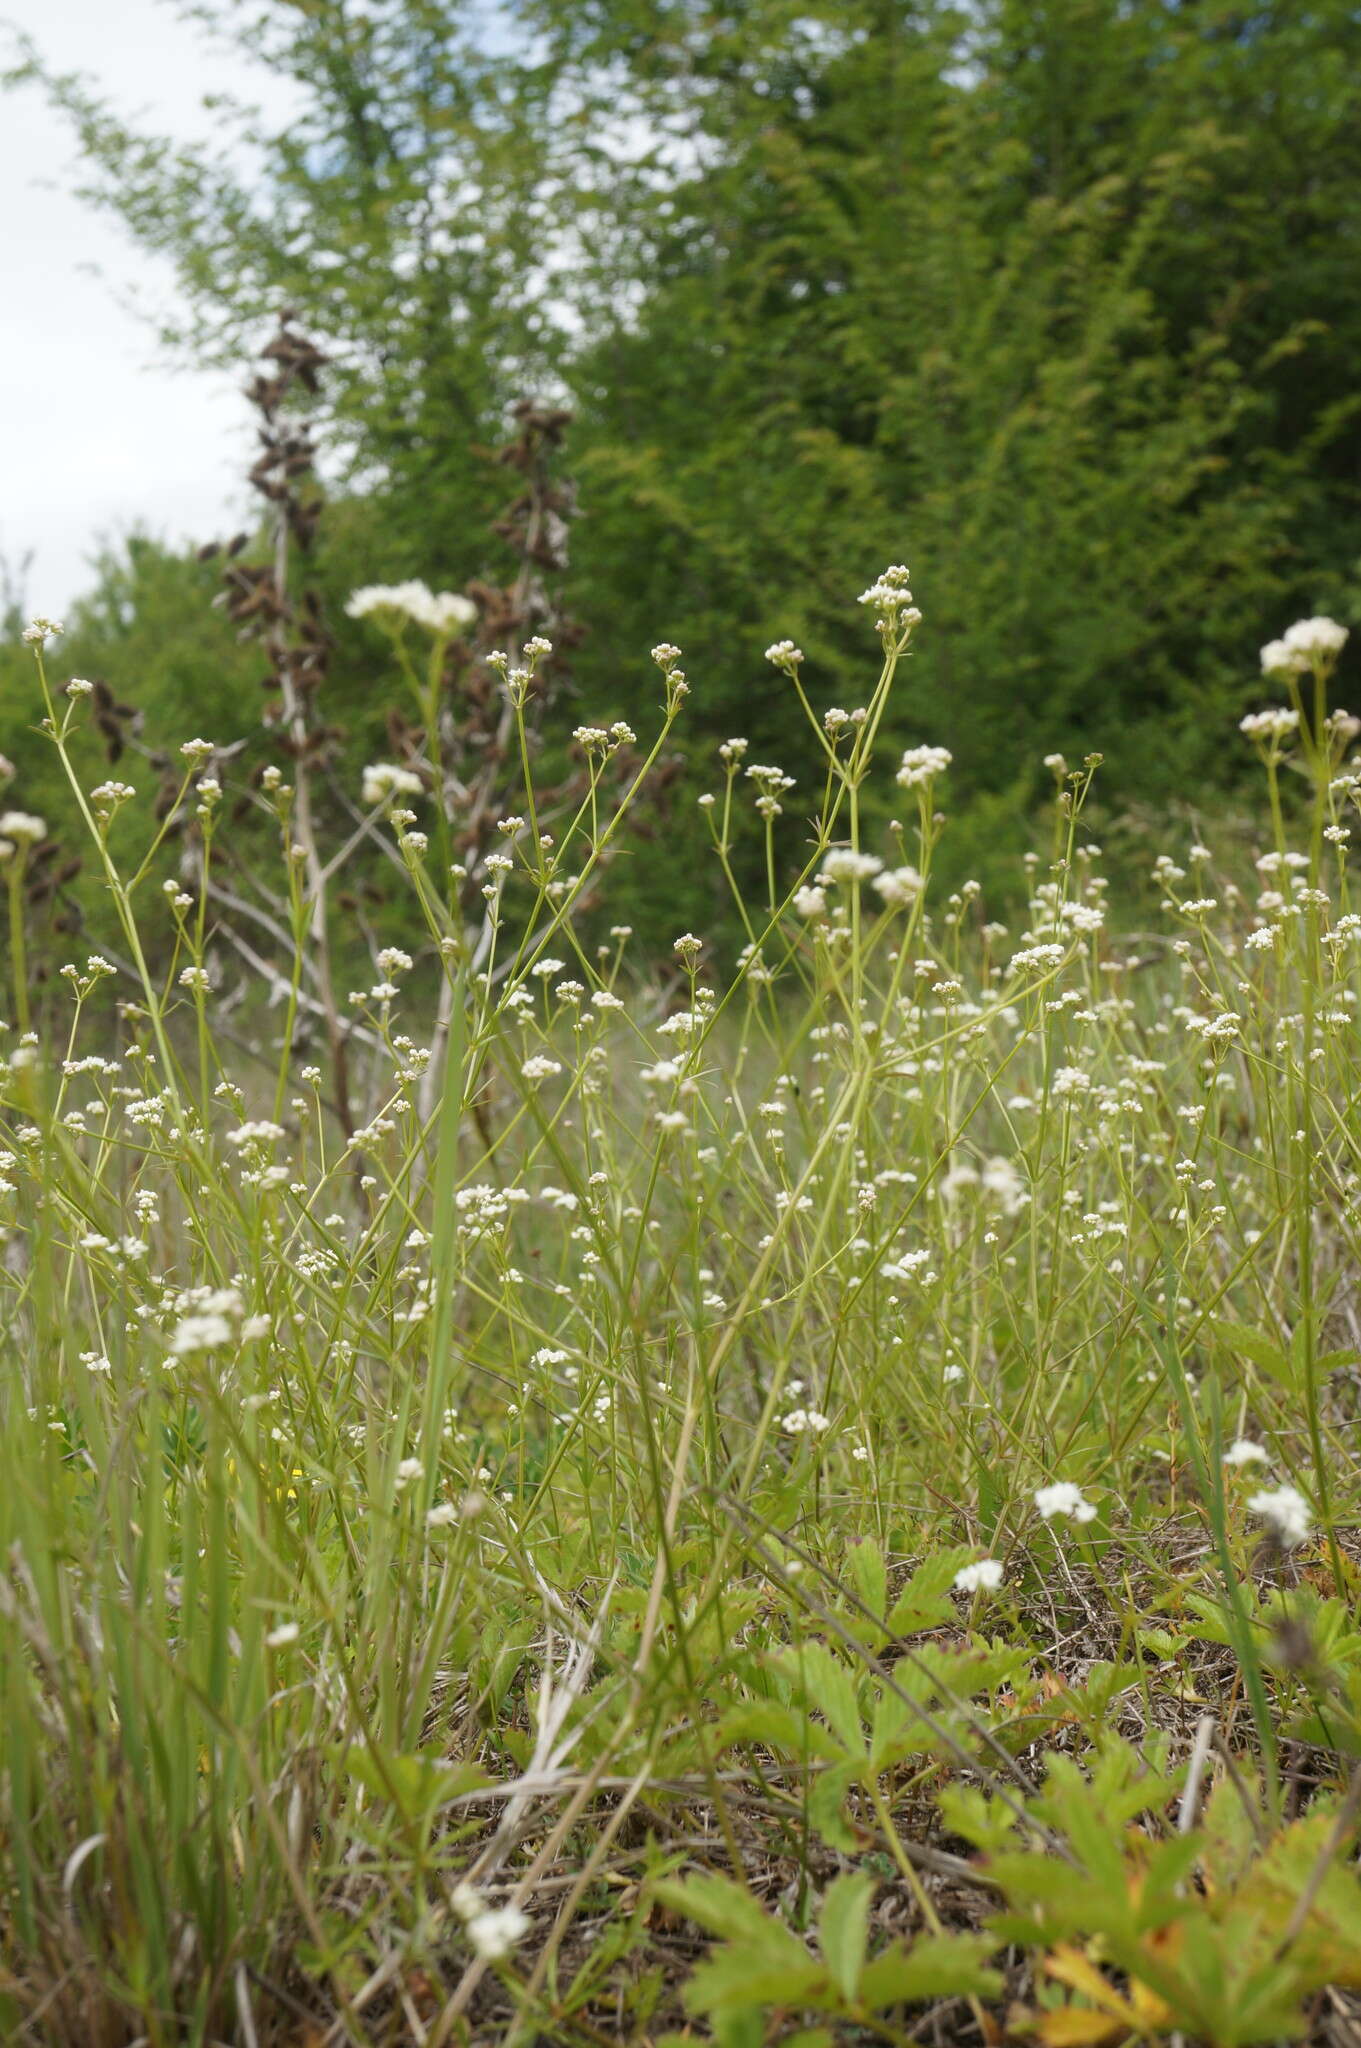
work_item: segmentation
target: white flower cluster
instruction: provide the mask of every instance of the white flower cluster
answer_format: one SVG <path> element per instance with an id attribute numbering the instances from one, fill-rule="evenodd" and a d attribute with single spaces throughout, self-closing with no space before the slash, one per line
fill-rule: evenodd
<path id="1" fill-rule="evenodd" d="M 962 1592 L 995 1591 L 1000 1587 L 1003 1577 L 1003 1565 L 994 1559 L 984 1559 L 958 1570 L 953 1581 L 955 1589 Z"/>
<path id="2" fill-rule="evenodd" d="M 881 872 L 883 863 L 877 856 L 859 852 L 850 848 L 838 847 L 830 850 L 826 856 L 817 880 L 823 886 L 841 883 L 857 883 L 871 879 Z"/>
<path id="3" fill-rule="evenodd" d="M 363 802 L 368 805 L 377 805 L 391 802 L 399 796 L 418 796 L 423 794 L 424 786 L 420 776 L 415 771 L 392 764 L 382 763 L 367 765 L 363 772 L 361 792 Z"/>
<path id="4" fill-rule="evenodd" d="M 0 815 L 0 859 L 9 858 L 17 846 L 35 844 L 46 837 L 47 829 L 45 821 L 39 816 L 12 809 Z"/>
<path id="5" fill-rule="evenodd" d="M 467 597 L 451 592 L 433 593 L 423 581 L 411 580 L 399 584 L 364 586 L 354 592 L 344 608 L 351 618 L 397 614 L 408 618 L 439 636 L 449 636 L 473 624 L 477 616 L 476 606 Z"/>
<path id="6" fill-rule="evenodd" d="M 1240 731 L 1250 738 L 1258 740 L 1279 740 L 1286 737 L 1299 727 L 1299 712 L 1294 709 L 1281 707 L 1247 714 L 1240 720 Z"/>
<path id="7" fill-rule="evenodd" d="M 465 1930 L 476 1955 L 483 1961 L 492 1962 L 503 1960 L 509 1955 L 530 1927 L 530 1920 L 519 1907 L 509 1904 L 496 1908 L 489 1906 L 482 1895 L 466 1880 L 455 1886 L 452 1896 L 454 1906 L 463 1919 Z"/>
<path id="8" fill-rule="evenodd" d="M 879 629 L 898 635 L 908 632 L 920 622 L 922 615 L 913 603 L 910 587 L 910 571 L 903 565 L 891 565 L 860 597 L 859 602 L 874 609 Z"/>
<path id="9" fill-rule="evenodd" d="M 1261 666 L 1264 673 L 1270 675 L 1298 675 L 1309 671 L 1317 661 L 1335 660 L 1349 638 L 1348 629 L 1328 616 L 1316 616 L 1298 621 L 1289 627 L 1281 638 L 1267 643 L 1261 650 Z"/>
<path id="10" fill-rule="evenodd" d="M 952 755 L 947 749 L 938 746 L 922 745 L 905 751 L 895 779 L 900 786 L 906 788 L 928 785 L 951 765 Z"/>
<path id="11" fill-rule="evenodd" d="M 910 904 L 922 891 L 922 875 L 913 865 L 903 865 L 895 868 L 883 870 L 872 879 L 872 886 L 887 908 L 900 908 Z"/>
<path id="12" fill-rule="evenodd" d="M 1079 1487 L 1074 1482 L 1056 1482 L 1035 1491 L 1034 1500 L 1041 1517 L 1047 1521 L 1057 1517 L 1070 1517 L 1080 1523 L 1088 1523 L 1096 1517 L 1097 1509 L 1085 1499 Z"/>
<path id="13" fill-rule="evenodd" d="M 176 1357 L 185 1357 L 230 1343 L 235 1335 L 236 1323 L 243 1306 L 240 1294 L 235 1288 L 193 1290 L 181 1298 L 181 1307 L 190 1311 L 182 1315 L 169 1340 L 169 1349 Z"/>
<path id="14" fill-rule="evenodd" d="M 794 1408 L 783 1417 L 781 1426 L 784 1432 L 791 1435 L 807 1434 L 820 1435 L 830 1427 L 830 1419 L 818 1410 L 809 1408 Z"/>
<path id="15" fill-rule="evenodd" d="M 792 673 L 804 659 L 802 652 L 792 640 L 786 639 L 766 647 L 765 658 L 771 664 Z"/>
<path id="16" fill-rule="evenodd" d="M 1275 1489 L 1259 1492 L 1249 1497 L 1247 1505 L 1250 1512 L 1260 1515 L 1268 1524 L 1274 1536 L 1285 1548 L 1294 1547 L 1308 1539 L 1312 1526 L 1311 1510 L 1305 1497 L 1293 1486 L 1286 1484 Z"/>

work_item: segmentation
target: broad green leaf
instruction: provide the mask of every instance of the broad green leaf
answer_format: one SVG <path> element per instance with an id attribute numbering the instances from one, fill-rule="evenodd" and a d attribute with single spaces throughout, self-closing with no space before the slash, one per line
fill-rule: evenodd
<path id="1" fill-rule="evenodd" d="M 488 1774 L 477 1766 L 451 1761 L 433 1753 L 402 1754 L 382 1751 L 366 1745 L 353 1744 L 334 1753 L 338 1768 L 364 1786 L 377 1800 L 394 1800 L 409 1815 L 428 1815 L 463 1793 L 489 1785 Z"/>
<path id="2" fill-rule="evenodd" d="M 870 1906 L 875 1887 L 874 1879 L 864 1871 L 840 1875 L 829 1886 L 823 1900 L 818 1923 L 820 1949 L 827 1967 L 846 2001 L 854 2003 L 867 1949 Z"/>
<path id="3" fill-rule="evenodd" d="M 684 1988 L 684 2001 L 688 2010 L 707 2013 L 723 2009 L 748 2009 L 768 2006 L 793 2007 L 825 2003 L 825 1992 L 831 1987 L 823 1965 L 801 1947 L 796 1959 L 777 1961 L 740 1943 L 721 1946 L 695 1968 Z"/>
<path id="4" fill-rule="evenodd" d="M 1296 1373 L 1290 1357 L 1274 1340 L 1255 1330 L 1221 1319 L 1213 1319 L 1210 1326 L 1214 1333 L 1229 1350 L 1244 1357 L 1286 1387 L 1294 1387 Z"/>
<path id="5" fill-rule="evenodd" d="M 1001 1992 L 1002 1977 L 986 1963 L 996 1944 L 988 1935 L 946 1934 L 925 1938 L 910 1946 L 899 1943 L 866 1965 L 860 1977 L 860 2003 L 875 2011 L 900 2003 L 916 2003 L 947 1996 L 972 1995 L 991 1998 Z"/>
<path id="6" fill-rule="evenodd" d="M 957 1618 L 951 1594 L 955 1576 L 962 1565 L 973 1560 L 975 1552 L 967 1546 L 956 1546 L 935 1555 L 919 1565 L 892 1605 L 887 1624 L 891 1634 L 901 1636 L 935 1628 Z"/>
<path id="7" fill-rule="evenodd" d="M 769 1957 L 772 1967 L 795 1967 L 809 1960 L 804 1943 L 768 1912 L 753 1895 L 730 1878 L 711 1873 L 694 1874 L 681 1881 L 663 1880 L 654 1887 L 655 1893 L 667 1906 L 691 1919 L 720 1939 L 744 1943 L 753 1962 Z"/>
<path id="8" fill-rule="evenodd" d="M 860 1758 L 865 1754 L 864 1720 L 854 1681 L 846 1666 L 822 1643 L 814 1641 L 782 1651 L 770 1661 L 780 1669 L 812 1712 L 820 1714 L 846 1750 Z"/>
<path id="9" fill-rule="evenodd" d="M 846 1574 L 859 1600 L 873 1615 L 878 1622 L 884 1619 L 887 1601 L 887 1568 L 882 1551 L 873 1538 L 865 1538 L 849 1546 L 846 1557 Z"/>
<path id="10" fill-rule="evenodd" d="M 720 1719 L 717 1732 L 721 1748 L 748 1742 L 763 1745 L 794 1760 L 806 1758 L 842 1758 L 844 1750 L 827 1727 L 804 1710 L 775 1701 L 757 1701 L 730 1709 Z"/>
<path id="11" fill-rule="evenodd" d="M 860 1845 L 856 1833 L 845 1818 L 845 1801 L 850 1788 L 861 1780 L 865 1766 L 855 1762 L 833 1765 L 817 1774 L 808 1793 L 807 1807 L 810 1824 L 829 1846 L 845 1854 L 853 1853 Z"/>

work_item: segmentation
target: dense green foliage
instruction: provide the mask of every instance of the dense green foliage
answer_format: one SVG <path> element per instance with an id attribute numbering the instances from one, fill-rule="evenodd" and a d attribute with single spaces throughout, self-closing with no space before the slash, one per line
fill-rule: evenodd
<path id="1" fill-rule="evenodd" d="M 176 262 L 192 315 L 176 346 L 240 360 L 285 300 L 333 349 L 321 421 L 359 514 L 320 571 L 334 602 L 351 581 L 414 573 L 454 587 L 488 567 L 487 519 L 505 493 L 485 454 L 516 391 L 562 390 L 579 412 L 568 457 L 581 487 L 566 600 L 589 629 L 576 668 L 591 706 L 633 715 L 639 686 L 633 650 L 664 634 L 682 644 L 698 684 L 697 741 L 740 731 L 805 782 L 812 769 L 758 660 L 765 638 L 794 633 L 833 703 L 850 676 L 841 594 L 866 560 L 908 559 L 933 622 L 902 731 L 949 743 L 976 809 L 956 866 L 1005 848 L 1034 804 L 1045 751 L 1101 743 L 1120 759 L 1110 797 L 1160 804 L 1189 777 L 1217 779 L 1220 734 L 1273 618 L 1321 607 L 1349 617 L 1361 592 L 1361 264 L 1361 22 L 1352 1 L 984 0 L 969 7 L 856 0 L 701 7 L 692 0 L 517 0 L 490 19 L 451 0 L 205 2 L 192 10 L 294 83 L 301 111 L 280 134 L 238 116 L 245 156 L 173 149 L 137 138 L 76 81 L 47 81 L 78 123 L 95 195 Z M 187 616 L 141 679 L 173 710 L 184 665 L 203 675 L 201 625 Z M 677 915 L 711 907 L 681 860 L 658 886 Z"/>

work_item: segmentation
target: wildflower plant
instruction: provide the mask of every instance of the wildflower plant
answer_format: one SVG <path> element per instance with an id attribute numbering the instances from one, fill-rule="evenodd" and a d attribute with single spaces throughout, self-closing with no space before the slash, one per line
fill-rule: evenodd
<path id="1" fill-rule="evenodd" d="M 356 594 L 353 630 L 379 630 L 426 713 L 354 794 L 413 902 L 418 941 L 375 935 L 370 981 L 349 993 L 347 1115 L 290 1027 L 265 1065 L 242 1061 L 207 967 L 213 841 L 234 758 L 187 743 L 203 855 L 153 907 L 144 854 L 126 867 L 106 823 L 141 800 L 83 789 L 71 741 L 90 699 L 60 691 L 46 622 L 32 632 L 39 736 L 65 764 L 112 907 L 105 951 L 67 963 L 62 1021 L 37 1034 L 22 1004 L 22 900 L 12 899 L 13 1014 L 0 1069 L 0 1400 L 11 1481 L 0 1495 L 4 2023 L 62 2039 L 424 2040 L 680 2038 L 908 2041 L 924 2019 L 1035 2041 L 1277 2040 L 1361 1980 L 1354 1877 L 1361 1643 L 1354 1621 L 1359 913 L 1349 894 L 1353 728 L 1327 705 L 1342 640 L 1313 620 L 1269 666 L 1295 698 L 1246 730 L 1269 788 L 1251 869 L 1198 844 L 1161 855 L 1159 933 L 1120 937 L 1085 809 L 1099 761 L 1054 762 L 1054 836 L 1014 931 L 987 920 L 979 889 L 936 887 L 949 750 L 904 728 L 899 685 L 922 619 L 897 565 L 864 593 L 880 663 L 858 708 L 825 711 L 797 646 L 767 651 L 820 750 L 816 793 L 727 741 L 705 814 L 746 941 L 733 962 L 701 932 L 638 934 L 608 923 L 608 864 L 684 716 L 691 683 L 674 644 L 652 650 L 653 725 L 640 738 L 605 706 L 576 729 L 577 769 L 546 794 L 530 721 L 552 636 L 518 630 L 485 666 L 515 786 L 468 780 L 443 698 L 447 650 L 474 625 L 453 595 L 402 584 Z M 280 772 L 257 792 L 277 804 L 294 993 L 315 973 L 317 856 L 297 851 Z M 749 901 L 734 853 L 743 834 L 762 849 L 763 889 Z"/>

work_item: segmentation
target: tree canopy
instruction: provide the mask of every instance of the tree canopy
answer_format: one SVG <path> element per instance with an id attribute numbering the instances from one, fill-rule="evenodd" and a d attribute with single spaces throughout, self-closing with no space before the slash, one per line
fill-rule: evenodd
<path id="1" fill-rule="evenodd" d="M 454 586 L 489 569 L 487 522 L 505 487 L 486 457 L 512 397 L 529 389 L 564 397 L 577 412 L 568 455 L 580 488 L 567 599 L 589 630 L 574 663 L 583 701 L 628 715 L 650 687 L 644 653 L 662 635 L 685 646 L 700 741 L 740 731 L 800 772 L 780 682 L 760 661 L 767 640 L 794 636 L 827 703 L 857 702 L 864 653 L 853 594 L 887 560 L 910 561 L 930 628 L 914 666 L 907 738 L 943 742 L 992 825 L 1031 803 L 1046 751 L 1103 747 L 1114 791 L 1157 802 L 1176 772 L 1219 775 L 1224 724 L 1250 690 L 1255 647 L 1295 608 L 1356 609 L 1361 570 L 1361 12 L 1348 0 L 921 0 L 735 0 L 511 0 L 492 11 L 436 0 L 199 0 L 193 15 L 293 81 L 301 112 L 280 133 L 225 105 L 220 150 L 178 148 L 128 129 L 87 84 L 26 64 L 76 122 L 93 197 L 176 263 L 190 317 L 170 345 L 220 359 L 243 356 L 285 302 L 332 352 L 320 426 L 349 507 L 322 552 L 322 580 L 416 574 Z"/>

